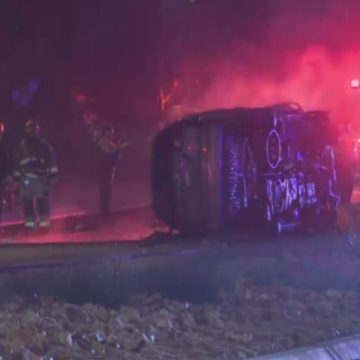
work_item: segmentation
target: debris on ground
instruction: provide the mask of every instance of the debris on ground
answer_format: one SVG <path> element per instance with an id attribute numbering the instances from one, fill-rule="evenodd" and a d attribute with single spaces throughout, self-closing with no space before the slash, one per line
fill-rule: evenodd
<path id="1" fill-rule="evenodd" d="M 126 305 L 122 305 L 117 309 L 111 309 L 95 304 L 76 305 L 62 302 L 53 298 L 39 296 L 29 301 L 17 296 L 0 307 L 0 352 L 4 359 L 51 359 L 55 360 L 76 359 L 172 359 L 214 359 L 225 360 L 250 358 L 258 355 L 283 351 L 360 331 L 360 298 L 355 292 L 330 289 L 321 291 L 301 290 L 274 284 L 266 286 L 255 285 L 249 278 L 240 277 L 233 289 L 219 292 L 217 301 L 213 303 L 197 304 L 166 299 L 158 294 L 147 294 L 134 296 Z"/>

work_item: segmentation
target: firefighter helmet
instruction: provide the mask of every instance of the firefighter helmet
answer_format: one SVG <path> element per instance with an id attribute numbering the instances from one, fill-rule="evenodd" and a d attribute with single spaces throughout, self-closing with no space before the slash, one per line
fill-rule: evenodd
<path id="1" fill-rule="evenodd" d="M 25 125 L 24 130 L 27 135 L 34 136 L 38 136 L 40 131 L 40 127 L 39 126 L 34 120 L 30 119 L 25 123 Z"/>

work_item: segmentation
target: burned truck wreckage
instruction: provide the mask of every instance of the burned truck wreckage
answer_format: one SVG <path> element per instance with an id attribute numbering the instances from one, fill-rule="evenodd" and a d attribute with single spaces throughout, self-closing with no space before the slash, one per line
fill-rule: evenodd
<path id="1" fill-rule="evenodd" d="M 327 113 L 321 111 L 305 112 L 296 103 L 286 103 L 262 108 L 239 108 L 228 110 L 220 110 L 190 115 L 170 125 L 158 134 L 153 143 L 152 184 L 153 207 L 158 217 L 171 227 L 186 233 L 191 233 L 235 227 L 240 228 L 267 225 L 279 231 L 298 225 L 303 226 L 322 223 L 329 226 L 335 222 L 336 207 L 341 202 L 336 190 L 336 177 L 334 147 L 336 142 L 336 137 L 332 131 Z"/>

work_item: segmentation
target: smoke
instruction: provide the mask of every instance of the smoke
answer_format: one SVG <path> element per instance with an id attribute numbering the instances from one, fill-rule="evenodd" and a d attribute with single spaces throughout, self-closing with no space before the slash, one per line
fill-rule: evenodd
<path id="1" fill-rule="evenodd" d="M 360 12 L 360 4 L 351 0 L 340 3 L 336 1 L 303 2 L 303 5 L 290 0 L 282 3 L 275 11 L 267 25 L 261 41 L 253 42 L 242 39 L 233 41 L 231 48 L 211 58 L 201 58 L 198 53 L 192 60 L 191 69 L 187 76 L 194 79 L 199 73 L 201 78 L 197 86 L 183 79 L 184 89 L 179 103 L 186 108 L 201 110 L 247 106 L 262 106 L 285 101 L 298 102 L 305 110 L 320 109 L 328 110 L 336 121 L 356 120 L 360 115 L 360 92 L 350 88 L 351 79 L 360 77 L 360 47 L 356 38 L 360 30 L 359 16 Z"/>
<path id="2" fill-rule="evenodd" d="M 353 117 L 356 106 L 360 99 L 360 95 L 354 89 L 350 89 L 350 82 L 352 78 L 360 75 L 360 51 L 354 52 L 348 52 L 338 55 L 334 55 L 324 48 L 316 47 L 310 47 L 302 53 L 290 55 L 279 64 L 279 73 L 275 72 L 263 73 L 257 71 L 256 67 L 240 65 L 232 62 L 214 65 L 214 69 L 210 85 L 203 89 L 203 93 L 193 102 L 189 99 L 189 106 L 203 110 L 218 108 L 225 108 L 243 106 L 262 106 L 285 101 L 294 101 L 299 103 L 306 109 L 325 109 L 331 111 L 335 117 L 345 119 Z M 285 75 L 280 73 L 285 71 Z"/>

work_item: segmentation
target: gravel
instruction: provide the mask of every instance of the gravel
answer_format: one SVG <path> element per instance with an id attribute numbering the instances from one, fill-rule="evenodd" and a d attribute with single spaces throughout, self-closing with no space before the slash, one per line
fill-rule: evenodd
<path id="1" fill-rule="evenodd" d="M 8 360 L 37 359 L 69 360 L 84 359 L 182 359 L 214 359 L 225 360 L 250 358 L 258 355 L 282 351 L 314 343 L 323 340 L 351 334 L 360 331 L 360 298 L 357 292 L 328 289 L 319 291 L 293 288 L 278 284 L 263 286 L 257 285 L 249 278 L 242 276 L 237 279 L 234 289 L 219 291 L 217 299 L 214 303 L 194 303 L 167 299 L 157 294 L 143 294 L 134 296 L 124 305 L 113 309 L 90 303 L 78 305 L 63 302 L 53 298 L 42 296 L 27 300 L 21 297 L 14 297 L 0 307 L 0 359 Z"/>

